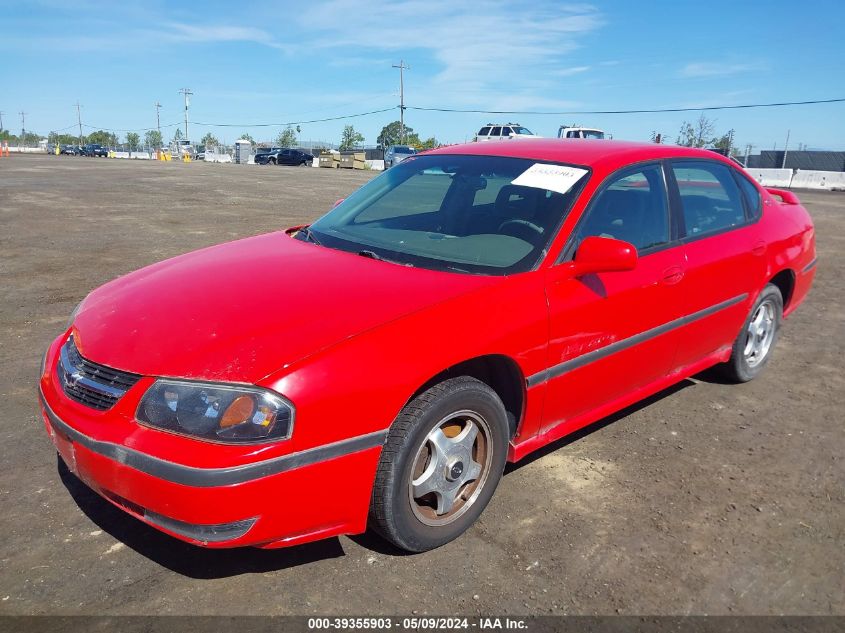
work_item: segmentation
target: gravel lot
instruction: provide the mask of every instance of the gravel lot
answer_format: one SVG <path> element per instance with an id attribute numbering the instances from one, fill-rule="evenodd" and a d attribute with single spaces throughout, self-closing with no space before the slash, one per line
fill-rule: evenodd
<path id="1" fill-rule="evenodd" d="M 0 528 L 0 614 L 309 614 L 313 613 L 390 614 L 608 614 L 845 614 L 845 305 L 845 193 L 798 193 L 816 221 L 820 263 L 812 296 L 786 325 L 772 363 L 759 380 L 743 386 L 724 385 L 705 373 L 510 467 L 488 509 L 467 535 L 441 549 L 414 557 L 398 554 L 371 535 L 337 539 L 286 550 L 201 550 L 162 535 L 102 501 L 60 468 L 38 415 L 35 380 L 44 347 L 63 327 L 72 308 L 90 289 L 133 269 L 199 247 L 309 221 L 371 177 L 371 173 L 299 168 L 143 162 L 44 156 L 0 158 L 0 389 L 5 413 L 0 414 Z"/>

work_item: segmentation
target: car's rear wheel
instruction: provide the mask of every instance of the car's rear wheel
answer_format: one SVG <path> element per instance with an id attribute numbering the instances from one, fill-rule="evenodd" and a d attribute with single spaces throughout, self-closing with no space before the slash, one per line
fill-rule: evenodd
<path id="1" fill-rule="evenodd" d="M 730 360 L 721 367 L 727 378 L 735 382 L 748 382 L 760 374 L 768 362 L 778 338 L 783 314 L 783 300 L 780 290 L 772 284 L 767 284 L 760 294 L 734 343 Z"/>
<path id="2" fill-rule="evenodd" d="M 420 552 L 438 547 L 458 537 L 474 523 L 492 497 L 504 469 L 509 434 L 505 409 L 498 395 L 487 385 L 471 377 L 460 377 L 447 380 L 428 389 L 408 404 L 394 421 L 382 452 L 374 487 L 370 512 L 370 525 L 385 538 L 398 547 L 409 551 Z"/>

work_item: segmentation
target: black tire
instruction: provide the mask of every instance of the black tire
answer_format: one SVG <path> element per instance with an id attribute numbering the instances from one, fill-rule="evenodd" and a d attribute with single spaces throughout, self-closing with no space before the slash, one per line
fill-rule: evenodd
<path id="1" fill-rule="evenodd" d="M 423 552 L 443 545 L 457 538 L 473 524 L 489 502 L 501 478 L 506 461 L 509 433 L 506 411 L 498 395 L 488 385 L 470 377 L 464 376 L 446 380 L 433 386 L 412 400 L 400 413 L 391 427 L 380 458 L 372 496 L 369 519 L 370 527 L 398 548 L 413 552 Z M 429 435 L 436 427 L 455 422 L 464 414 L 477 416 L 478 438 L 484 437 L 482 453 L 473 453 L 473 462 L 477 457 L 485 463 L 477 477 L 460 484 L 453 509 L 440 517 L 433 515 L 430 521 L 449 521 L 442 524 L 426 524 L 420 514 L 425 511 L 437 516 L 437 508 L 425 508 L 421 502 L 413 498 L 411 483 L 414 469 L 428 444 Z M 452 468 L 459 466 L 458 477 L 471 468 L 458 461 Z M 470 451 L 481 451 L 482 439 L 476 439 Z M 451 477 L 457 471 L 446 468 Z"/>
<path id="2" fill-rule="evenodd" d="M 269 158 L 267 164 L 270 165 L 276 165 L 277 162 L 275 158 Z"/>
<path id="3" fill-rule="evenodd" d="M 774 284 L 767 284 L 759 295 L 734 342 L 730 360 L 720 366 L 723 375 L 732 382 L 741 383 L 747 382 L 757 377 L 763 370 L 768 363 L 778 340 L 783 316 L 783 298 L 779 289 Z M 746 354 L 750 335 L 749 328 L 752 320 L 764 304 L 772 308 L 771 339 L 766 347 L 765 352 L 757 357 Z"/>

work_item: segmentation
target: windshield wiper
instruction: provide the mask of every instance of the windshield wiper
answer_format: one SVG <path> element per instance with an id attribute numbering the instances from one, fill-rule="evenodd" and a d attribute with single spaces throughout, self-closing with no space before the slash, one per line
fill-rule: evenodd
<path id="1" fill-rule="evenodd" d="M 322 245 L 321 243 L 315 236 L 309 227 L 305 227 L 299 230 L 305 237 L 307 241 L 310 241 L 317 245 Z"/>
<path id="2" fill-rule="evenodd" d="M 361 250 L 356 253 L 360 256 L 380 261 L 383 261 L 404 266 L 413 267 L 413 264 L 398 261 L 385 258 L 375 252 L 371 250 Z"/>

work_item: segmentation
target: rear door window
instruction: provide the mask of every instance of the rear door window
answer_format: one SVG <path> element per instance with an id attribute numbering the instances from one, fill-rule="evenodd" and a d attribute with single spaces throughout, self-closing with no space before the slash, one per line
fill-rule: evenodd
<path id="1" fill-rule="evenodd" d="M 501 136 L 501 127 L 493 127 L 491 131 L 491 136 Z"/>
<path id="2" fill-rule="evenodd" d="M 731 173 L 731 169 L 726 166 L 709 162 L 686 161 L 673 163 L 672 168 L 679 190 L 686 236 L 695 237 L 723 231 L 746 223 L 745 209 L 740 189 Z"/>

